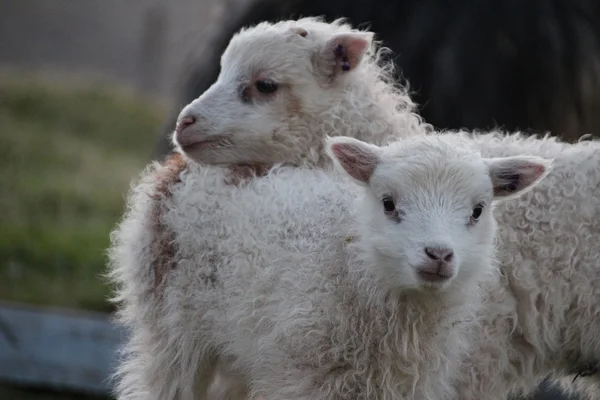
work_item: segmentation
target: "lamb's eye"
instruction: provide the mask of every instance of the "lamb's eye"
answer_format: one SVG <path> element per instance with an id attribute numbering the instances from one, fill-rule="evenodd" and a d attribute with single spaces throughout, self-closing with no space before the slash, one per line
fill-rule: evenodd
<path id="1" fill-rule="evenodd" d="M 480 216 L 481 216 L 483 209 L 483 205 L 481 204 L 477 204 L 474 208 L 471 216 L 472 220 L 477 221 Z"/>
<path id="2" fill-rule="evenodd" d="M 265 80 L 260 80 L 256 81 L 255 85 L 257 90 L 262 93 L 267 94 L 273 93 L 274 92 L 278 89 L 278 85 L 277 83 L 273 81 L 268 79 L 263 79 Z"/>
<path id="3" fill-rule="evenodd" d="M 396 210 L 396 206 L 394 201 L 392 197 L 391 196 L 387 196 L 382 199 L 382 200 L 384 211 L 387 213 L 391 213 L 395 211 Z"/>

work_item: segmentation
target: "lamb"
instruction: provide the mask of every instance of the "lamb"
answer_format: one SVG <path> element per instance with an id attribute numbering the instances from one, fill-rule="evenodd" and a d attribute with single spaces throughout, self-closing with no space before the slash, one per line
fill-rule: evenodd
<path id="1" fill-rule="evenodd" d="M 170 196 L 162 198 L 162 220 L 175 235 L 170 239 L 178 244 L 171 269 L 161 282 L 162 290 L 156 292 L 153 271 L 144 265 L 152 264 L 154 252 L 145 233 L 158 183 L 151 168 L 130 196 L 128 212 L 113 236 L 111 252 L 112 277 L 117 283 L 122 321 L 133 330 L 120 371 L 118 399 L 203 399 L 217 365 L 238 378 L 240 394 L 271 399 L 441 399 L 453 393 L 451 377 L 457 362 L 468 349 L 472 322 L 484 294 L 485 282 L 499 279 L 494 263 L 494 222 L 491 203 L 518 195 L 538 183 L 550 169 L 550 162 L 538 157 L 481 158 L 477 153 L 450 146 L 433 136 L 416 136 L 383 148 L 348 137 L 330 137 L 324 150 L 348 177 L 321 169 L 280 166 L 243 186 L 229 185 L 222 181 L 223 168 L 191 163 L 169 187 Z"/>
<path id="2" fill-rule="evenodd" d="M 196 163 L 222 165 L 230 171 L 222 176 L 227 184 L 239 184 L 256 175 L 263 175 L 275 164 L 325 168 L 331 165 L 330 158 L 324 154 L 323 137 L 344 134 L 382 144 L 395 137 L 393 127 L 402 126 L 402 135 L 421 134 L 430 128 L 413 112 L 415 108 L 405 88 L 395 85 L 393 77 L 393 63 L 384 60 L 387 49 L 379 47 L 372 32 L 355 30 L 341 19 L 328 24 L 320 18 L 311 17 L 274 23 L 264 23 L 243 30 L 233 37 L 222 58 L 222 73 L 209 90 L 182 110 L 172 137 L 177 149 L 161 166 L 155 164 L 140 183 L 152 197 L 150 204 L 143 200 L 138 211 L 147 218 L 142 227 L 135 228 L 137 240 L 152 250 L 147 256 L 127 259 L 131 270 L 136 269 L 152 276 L 153 282 L 139 301 L 155 301 L 155 307 L 162 307 L 163 282 L 176 263 L 177 243 L 163 216 L 165 209 L 164 200 L 171 196 L 171 187 L 179 181 L 179 175 Z M 122 317 L 126 324 L 141 324 L 134 311 L 129 317 Z M 137 299 L 142 293 L 129 293 Z"/>
<path id="3" fill-rule="evenodd" d="M 600 313 L 600 244 L 597 239 L 600 226 L 600 140 L 585 140 L 575 144 L 568 144 L 549 136 L 540 137 L 494 132 L 484 134 L 462 131 L 441 133 L 438 138 L 459 147 L 470 147 L 487 157 L 508 157 L 516 155 L 529 155 L 554 159 L 551 172 L 533 189 L 517 199 L 499 204 L 494 211 L 498 226 L 498 257 L 502 274 L 499 281 L 486 282 L 482 287 L 487 294 L 483 307 L 478 311 L 470 349 L 455 383 L 457 400 L 505 400 L 510 393 L 530 394 L 547 375 L 566 390 L 588 395 L 591 400 L 600 398 L 600 381 L 597 376 L 600 363 L 600 323 L 597 317 Z"/>
<path id="4" fill-rule="evenodd" d="M 147 289 L 151 292 L 138 299 L 144 302 L 155 301 L 155 307 L 162 307 L 163 282 L 176 263 L 178 244 L 163 215 L 165 211 L 164 199 L 171 197 L 171 187 L 179 181 L 179 175 L 196 162 L 222 166 L 230 170 L 223 177 L 228 184 L 240 184 L 257 175 L 264 175 L 275 163 L 305 167 L 327 168 L 332 164 L 323 151 L 323 137 L 344 134 L 383 144 L 391 138 L 392 127 L 403 126 L 402 135 L 419 134 L 430 128 L 413 112 L 415 107 L 405 89 L 393 83 L 393 62 L 384 60 L 387 49 L 379 47 L 372 32 L 356 30 L 340 19 L 329 24 L 315 17 L 273 23 L 263 23 L 243 30 L 233 37 L 222 58 L 222 73 L 209 90 L 182 110 L 172 136 L 178 150 L 161 165 L 154 165 L 141 182 L 153 199 L 138 211 L 148 218 L 135 234 L 138 241 L 152 249 L 147 256 L 127 259 L 131 270 L 136 269 L 152 276 L 153 282 Z M 135 313 L 122 312 L 124 324 L 142 324 Z M 141 293 L 129 293 L 137 300 Z"/>
<path id="5" fill-rule="evenodd" d="M 231 166 L 234 173 L 231 181 L 265 173 L 271 165 L 282 163 L 299 166 L 326 167 L 332 164 L 324 152 L 323 137 L 328 136 L 348 135 L 380 146 L 397 137 L 395 133 L 400 132 L 405 136 L 421 133 L 431 128 L 414 113 L 416 107 L 408 95 L 407 90 L 396 83 L 393 76 L 395 64 L 385 59 L 388 49 L 379 47 L 372 32 L 354 29 L 341 18 L 328 24 L 316 16 L 274 23 L 264 22 L 241 30 L 233 36 L 221 59 L 221 71 L 215 83 L 180 112 L 172 138 L 178 152 L 199 163 Z"/>

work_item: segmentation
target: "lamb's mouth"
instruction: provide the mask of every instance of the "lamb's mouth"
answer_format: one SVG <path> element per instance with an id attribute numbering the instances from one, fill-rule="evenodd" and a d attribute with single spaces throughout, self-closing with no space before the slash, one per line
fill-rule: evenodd
<path id="1" fill-rule="evenodd" d="M 449 281 L 452 277 L 452 275 L 447 275 L 438 273 L 434 273 L 422 271 L 418 271 L 418 275 L 421 281 L 429 283 L 443 283 Z"/>
<path id="2" fill-rule="evenodd" d="M 454 274 L 449 272 L 441 271 L 437 273 L 416 270 L 415 274 L 419 283 L 422 288 L 429 290 L 440 290 L 446 287 L 454 278 Z"/>
<path id="3" fill-rule="evenodd" d="M 231 140 L 227 137 L 221 136 L 216 136 L 214 137 L 209 137 L 205 139 L 191 143 L 181 147 L 183 151 L 191 153 L 199 151 L 205 149 L 209 149 L 219 147 L 223 147 L 227 146 L 231 144 Z"/>

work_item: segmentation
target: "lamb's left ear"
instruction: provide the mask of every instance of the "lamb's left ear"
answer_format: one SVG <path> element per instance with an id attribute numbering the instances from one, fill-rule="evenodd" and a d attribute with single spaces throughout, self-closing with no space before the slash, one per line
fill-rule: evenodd
<path id="1" fill-rule="evenodd" d="M 338 76 L 353 70 L 360 64 L 371 45 L 374 35 L 372 32 L 350 32 L 346 33 L 342 33 L 332 36 L 318 52 L 316 61 L 318 73 L 331 80 L 335 79 Z"/>
<path id="2" fill-rule="evenodd" d="M 377 166 L 380 162 L 380 156 L 381 150 L 378 146 L 366 143 L 350 137 L 328 137 L 326 140 L 326 150 L 328 155 L 333 159 L 334 163 L 349 175 L 357 183 L 363 186 L 368 185 L 370 179 Z"/>
<path id="3" fill-rule="evenodd" d="M 514 156 L 512 157 L 490 158 L 485 160 L 489 168 L 489 172 L 493 186 L 495 199 L 507 199 L 515 197 L 522 194 L 536 185 L 549 173 L 552 167 L 553 160 L 534 156 Z"/>

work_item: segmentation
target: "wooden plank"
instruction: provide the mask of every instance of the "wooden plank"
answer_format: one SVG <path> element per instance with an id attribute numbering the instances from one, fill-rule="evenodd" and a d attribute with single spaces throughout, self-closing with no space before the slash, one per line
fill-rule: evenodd
<path id="1" fill-rule="evenodd" d="M 50 309 L 5 303 L 0 303 L 0 380 L 31 386 L 50 387 L 104 395 L 110 393 L 110 383 L 108 379 L 115 365 L 117 347 L 124 338 L 124 332 L 109 321 L 108 316 L 103 314 Z"/>

